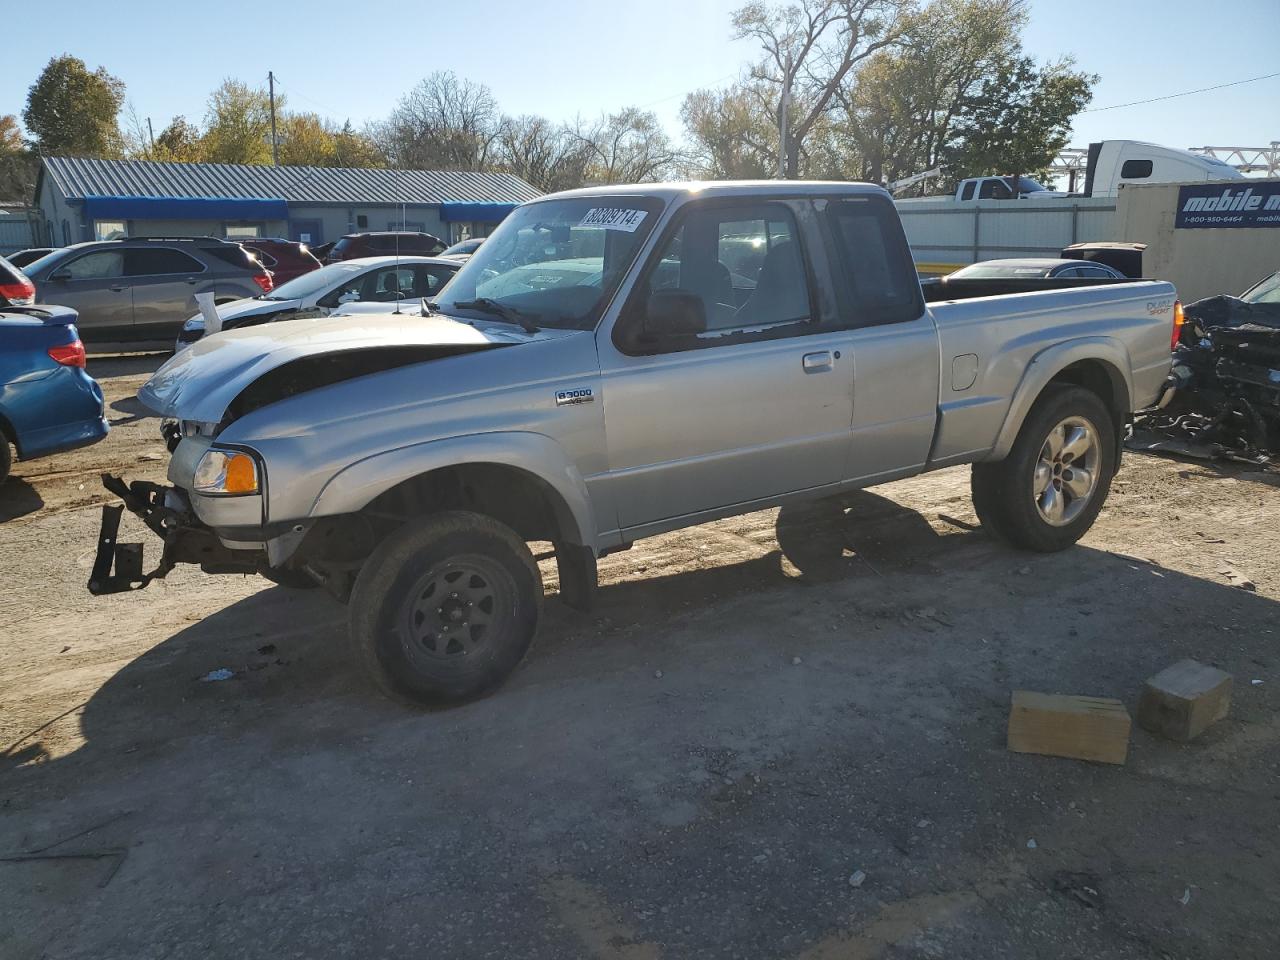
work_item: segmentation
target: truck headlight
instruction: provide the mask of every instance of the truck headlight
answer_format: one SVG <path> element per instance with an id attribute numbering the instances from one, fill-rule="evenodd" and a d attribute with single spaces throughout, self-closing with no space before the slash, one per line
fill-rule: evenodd
<path id="1" fill-rule="evenodd" d="M 210 449 L 203 456 L 197 466 L 194 476 L 194 487 L 197 492 L 218 495 L 243 495 L 259 493 L 259 472 L 257 463 L 252 456 L 242 451 Z"/>

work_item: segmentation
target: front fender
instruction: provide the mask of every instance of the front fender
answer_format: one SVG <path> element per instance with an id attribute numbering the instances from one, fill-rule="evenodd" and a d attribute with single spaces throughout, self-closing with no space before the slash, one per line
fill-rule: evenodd
<path id="1" fill-rule="evenodd" d="M 1114 386 L 1123 388 L 1123 395 L 1119 398 L 1126 413 L 1130 411 L 1130 398 L 1134 395 L 1129 354 L 1122 342 L 1113 337 L 1093 336 L 1070 340 L 1045 349 L 1033 357 L 1019 383 L 992 450 L 985 460 L 1000 460 L 1007 456 L 1030 409 L 1054 377 L 1073 364 L 1082 361 L 1095 361 L 1104 364 Z"/>
<path id="2" fill-rule="evenodd" d="M 433 470 L 460 465 L 493 464 L 511 467 L 524 471 L 546 484 L 555 495 L 550 498 L 560 526 L 569 542 L 595 547 L 596 529 L 590 501 L 581 475 L 562 447 L 549 437 L 538 433 L 512 431 L 470 435 L 415 444 L 372 456 L 346 467 L 328 481 L 317 496 L 310 512 L 312 518 L 357 512 L 381 494 L 400 483 Z"/>

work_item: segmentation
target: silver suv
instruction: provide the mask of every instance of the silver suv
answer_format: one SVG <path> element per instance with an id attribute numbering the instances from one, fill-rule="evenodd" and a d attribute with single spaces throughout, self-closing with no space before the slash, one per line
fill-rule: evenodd
<path id="1" fill-rule="evenodd" d="M 198 309 L 195 294 L 211 292 L 219 304 L 272 291 L 272 275 L 240 244 L 213 238 L 139 238 L 82 243 L 56 250 L 30 264 L 24 271 L 36 287 L 36 302 L 72 306 L 79 314 L 78 327 L 86 340 L 148 340 L 171 339 L 180 331 L 183 321 Z"/>

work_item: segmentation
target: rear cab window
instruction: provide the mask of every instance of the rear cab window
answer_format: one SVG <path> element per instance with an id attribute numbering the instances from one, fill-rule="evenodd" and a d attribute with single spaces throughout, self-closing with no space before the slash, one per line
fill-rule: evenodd
<path id="1" fill-rule="evenodd" d="M 833 272 L 843 289 L 843 298 L 848 304 L 845 325 L 855 327 L 903 322 L 916 319 L 924 313 L 924 302 L 910 249 L 895 211 L 888 200 L 876 195 L 840 198 L 826 203 L 826 215 L 833 241 L 831 260 Z"/>

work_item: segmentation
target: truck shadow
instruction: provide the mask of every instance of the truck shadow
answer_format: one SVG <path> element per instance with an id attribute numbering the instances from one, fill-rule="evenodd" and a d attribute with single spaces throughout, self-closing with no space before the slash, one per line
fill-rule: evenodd
<path id="1" fill-rule="evenodd" d="M 763 547 L 755 557 L 673 572 L 663 566 L 601 584 L 596 611 L 580 615 L 551 598 L 535 649 L 508 684 L 492 697 L 447 712 L 450 722 L 494 726 L 551 723 L 564 711 L 556 687 L 614 684 L 614 713 L 652 694 L 615 685 L 620 672 L 647 670 L 655 646 L 718 659 L 728 646 L 734 666 L 777 656 L 768 632 L 755 629 L 798 603 L 821 618 L 860 617 L 876 629 L 877 644 L 864 651 L 894 669 L 928 653 L 893 646 L 899 633 L 919 639 L 920 628 L 903 620 L 925 603 L 948 630 L 927 642 L 946 643 L 987 633 L 1016 649 L 1022 610 L 1051 606 L 1062 611 L 1053 657 L 1042 664 L 1045 673 L 996 677 L 1003 690 L 1013 683 L 1062 692 L 1096 691 L 1099 670 L 1133 684 L 1181 656 L 1213 656 L 1215 624 L 1200 629 L 1193 621 L 1226 609 L 1237 628 L 1280 622 L 1280 604 L 1255 594 L 1083 546 L 1056 555 L 1036 556 L 1010 551 L 975 529 L 941 534 L 919 513 L 865 491 L 853 497 L 780 512 L 777 548 Z M 317 730 L 342 730 L 340 749 L 354 749 L 359 737 L 402 728 L 426 735 L 443 714 L 408 710 L 377 695 L 347 646 L 345 608 L 319 592 L 269 587 L 186 627 L 125 666 L 94 692 L 81 713 L 82 747 L 59 759 L 45 760 L 41 730 L 24 736 L 0 754 L 0 786 L 8 793 L 72 791 L 78 784 L 171 757 L 197 738 L 210 757 L 247 735 L 269 730 L 289 748 L 313 741 Z M 973 599 L 979 580 L 1015 597 L 993 620 Z M 1233 657 L 1264 649 L 1260 628 L 1249 645 L 1234 640 Z M 872 638 L 856 630 L 839 638 L 841 654 Z M 1079 624 L 1083 636 L 1094 613 L 1097 638 L 1073 640 Z M 203 679 L 221 668 L 232 671 L 228 681 Z M 1203 652 L 1189 640 L 1172 643 L 1171 635 L 1202 638 Z M 652 642 L 627 642 L 637 632 Z M 744 682 L 767 684 L 765 675 Z"/>

